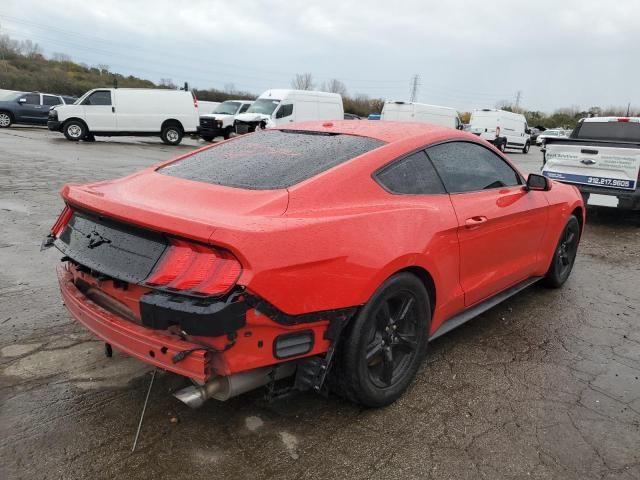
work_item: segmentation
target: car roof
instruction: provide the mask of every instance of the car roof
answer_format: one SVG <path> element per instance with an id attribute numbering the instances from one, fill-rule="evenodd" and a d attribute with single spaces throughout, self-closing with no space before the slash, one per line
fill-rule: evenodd
<path id="1" fill-rule="evenodd" d="M 629 122 L 640 122 L 640 117 L 615 116 L 604 116 L 602 117 L 591 117 L 582 119 L 583 122 L 616 122 L 622 119 L 628 119 Z"/>
<path id="2" fill-rule="evenodd" d="M 377 139 L 389 143 L 416 138 L 420 138 L 428 142 L 431 138 L 436 140 L 446 136 L 453 138 L 467 139 L 471 138 L 476 139 L 475 135 L 450 128 L 432 124 L 408 122 L 380 121 L 368 121 L 354 122 L 350 120 L 325 120 L 304 122 L 284 126 L 279 130 L 298 130 L 355 135 Z"/>

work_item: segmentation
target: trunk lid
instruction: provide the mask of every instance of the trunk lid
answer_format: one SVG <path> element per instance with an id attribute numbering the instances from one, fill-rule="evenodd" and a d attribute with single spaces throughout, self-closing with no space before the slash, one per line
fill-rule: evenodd
<path id="1" fill-rule="evenodd" d="M 282 215 L 286 210 L 288 203 L 288 193 L 286 189 L 272 190 L 253 190 L 228 187 L 169 176 L 150 169 L 118 180 L 102 182 L 85 185 L 66 185 L 62 191 L 62 197 L 73 207 L 150 230 L 208 243 L 216 229 L 241 229 L 256 222 L 257 217 L 273 217 Z"/>

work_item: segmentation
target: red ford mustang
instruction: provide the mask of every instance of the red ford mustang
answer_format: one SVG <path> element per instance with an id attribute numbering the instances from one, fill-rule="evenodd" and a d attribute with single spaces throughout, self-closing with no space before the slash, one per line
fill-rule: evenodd
<path id="1" fill-rule="evenodd" d="M 195 383 L 175 395 L 193 407 L 212 397 L 222 400 L 281 379 L 299 390 L 332 390 L 367 406 L 381 406 L 397 400 L 413 379 L 430 341 L 539 280 L 554 288 L 563 285 L 572 269 L 584 221 L 584 205 L 577 189 L 531 173 L 527 181 L 502 153 L 474 135 L 434 126 L 402 123 L 337 121 L 305 123 L 244 136 L 201 149 L 118 180 L 63 187 L 62 194 L 66 205 L 47 240 L 65 254 L 57 273 L 65 304 L 75 318 L 111 346 L 148 363 L 192 379 Z"/>

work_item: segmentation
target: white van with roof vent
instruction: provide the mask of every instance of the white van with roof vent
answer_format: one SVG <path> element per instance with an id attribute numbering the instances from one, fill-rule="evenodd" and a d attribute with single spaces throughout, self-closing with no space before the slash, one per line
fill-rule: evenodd
<path id="1" fill-rule="evenodd" d="M 411 102 L 393 101 L 387 101 L 384 105 L 381 114 L 381 120 L 391 121 L 408 122 L 428 123 L 463 130 L 463 125 L 456 110 L 452 108 L 448 107 Z"/>
<path id="2" fill-rule="evenodd" d="M 495 109 L 483 109 L 474 111 L 471 116 L 469 128 L 470 132 L 492 143 L 503 152 L 508 148 L 521 150 L 524 153 L 528 153 L 531 144 L 530 137 L 530 132 L 525 117 L 521 114 Z"/>
<path id="3" fill-rule="evenodd" d="M 96 136 L 160 136 L 164 143 L 170 145 L 179 145 L 185 133 L 195 133 L 198 125 L 199 118 L 197 100 L 191 91 L 160 89 L 98 88 L 87 92 L 73 104 L 54 107 L 49 112 L 48 129 L 62 132 L 68 140 L 75 141 L 81 140 L 94 141 Z"/>
<path id="4" fill-rule="evenodd" d="M 295 122 L 314 120 L 344 120 L 344 112 L 342 98 L 339 94 L 315 91 L 280 89 L 273 89 L 262 93 L 245 113 L 237 115 L 234 123 L 236 132 L 240 134 L 251 132 L 261 129 L 280 126 Z"/>

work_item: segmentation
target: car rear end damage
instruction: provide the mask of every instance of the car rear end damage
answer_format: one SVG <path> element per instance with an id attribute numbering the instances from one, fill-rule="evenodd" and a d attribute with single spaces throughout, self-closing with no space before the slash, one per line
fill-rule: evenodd
<path id="1" fill-rule="evenodd" d="M 160 232 L 125 223 L 85 210 L 66 206 L 52 230 L 45 244 L 54 245 L 65 255 L 58 269 L 58 279 L 64 302 L 73 317 L 109 345 L 144 362 L 189 378 L 201 385 L 195 390 L 191 389 L 178 398 L 193 406 L 208 398 L 225 399 L 293 374 L 300 359 L 324 354 L 331 344 L 324 334 L 331 321 L 351 314 L 352 310 L 324 312 L 302 315 L 288 315 L 238 283 L 243 267 L 232 253 L 224 249 L 179 238 Z"/>

